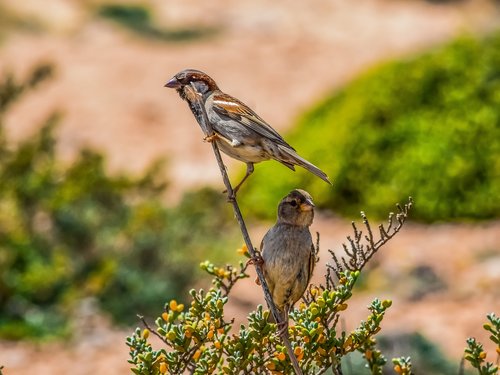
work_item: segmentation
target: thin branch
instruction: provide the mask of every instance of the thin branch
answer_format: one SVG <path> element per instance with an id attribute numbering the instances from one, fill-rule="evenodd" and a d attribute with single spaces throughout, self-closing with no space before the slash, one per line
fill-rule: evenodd
<path id="1" fill-rule="evenodd" d="M 327 250 L 330 252 L 334 264 L 327 264 L 328 269 L 333 271 L 339 280 L 342 272 L 346 270 L 354 271 L 363 269 L 364 267 L 380 248 L 399 232 L 404 224 L 413 205 L 413 200 L 410 196 L 408 202 L 402 208 L 398 203 L 396 206 L 399 212 L 395 215 L 391 212 L 388 217 L 387 228 L 382 223 L 378 226 L 380 238 L 375 241 L 374 235 L 370 224 L 364 212 L 360 212 L 367 234 L 363 235 L 363 231 L 359 230 L 353 221 L 352 225 L 354 237 L 348 236 L 347 239 L 348 245 L 342 244 L 345 255 L 339 258 L 332 250 Z M 327 273 L 326 277 L 333 283 L 332 275 Z M 395 225 L 394 217 L 397 223 Z"/>
<path id="2" fill-rule="evenodd" d="M 216 142 L 212 141 L 211 143 L 222 177 L 225 186 L 228 194 L 229 200 L 233 207 L 234 213 L 240 227 L 247 248 L 252 258 L 256 258 L 256 252 L 253 246 L 247 229 L 232 187 L 224 164 Z M 257 262 L 254 262 L 256 272 L 263 290 L 266 302 L 274 317 L 276 322 L 281 322 L 281 316 L 272 299 L 272 297 L 265 279 L 261 265 Z M 215 134 L 208 119 L 204 106 L 199 96 L 194 89 L 189 86 L 185 88 L 190 90 L 193 97 L 198 98 L 192 102 L 201 115 L 202 127 L 207 132 L 206 136 L 211 136 Z M 297 375 L 303 375 L 288 338 L 283 335 L 282 338 L 285 345 L 294 368 Z"/>
<path id="3" fill-rule="evenodd" d="M 165 338 L 161 335 L 154 329 L 150 326 L 142 315 L 137 315 L 137 316 L 143 324 L 149 331 L 150 332 L 156 336 L 168 346 L 170 347 L 171 346 Z"/>

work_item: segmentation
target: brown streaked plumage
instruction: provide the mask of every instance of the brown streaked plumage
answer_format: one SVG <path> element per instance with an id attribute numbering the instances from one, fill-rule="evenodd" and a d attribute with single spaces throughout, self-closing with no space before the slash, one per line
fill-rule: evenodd
<path id="1" fill-rule="evenodd" d="M 299 165 L 317 176 L 326 182 L 331 184 L 326 174 L 314 165 L 298 155 L 294 148 L 287 143 L 277 132 L 251 109 L 239 100 L 221 91 L 214 80 L 206 74 L 200 71 L 192 69 L 186 69 L 176 74 L 165 86 L 176 89 L 182 99 L 187 101 L 195 117 L 207 136 L 209 135 L 203 124 L 202 115 L 193 103 L 192 90 L 196 92 L 203 104 L 209 122 L 216 136 L 206 138 L 215 141 L 221 150 L 229 156 L 246 163 L 247 169 L 245 177 L 234 189 L 234 194 L 254 170 L 253 164 L 263 161 L 273 159 L 294 170 L 294 166 Z"/>

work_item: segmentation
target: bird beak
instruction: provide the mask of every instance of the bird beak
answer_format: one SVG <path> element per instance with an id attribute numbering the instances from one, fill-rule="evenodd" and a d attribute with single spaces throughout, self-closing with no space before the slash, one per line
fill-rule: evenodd
<path id="1" fill-rule="evenodd" d="M 307 199 L 305 202 L 300 205 L 300 211 L 304 212 L 305 211 L 312 211 L 315 206 L 311 199 Z"/>
<path id="2" fill-rule="evenodd" d="M 174 88 L 176 89 L 182 86 L 182 84 L 174 77 L 165 84 L 164 87 L 170 88 Z"/>

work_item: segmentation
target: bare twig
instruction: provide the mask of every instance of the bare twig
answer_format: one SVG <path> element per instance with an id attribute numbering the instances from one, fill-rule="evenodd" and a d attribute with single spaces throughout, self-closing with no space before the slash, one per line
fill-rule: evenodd
<path id="1" fill-rule="evenodd" d="M 230 292 L 238 280 L 242 279 L 243 278 L 249 277 L 249 275 L 245 273 L 249 265 L 249 263 L 245 263 L 244 265 L 240 265 L 240 270 L 238 274 L 236 275 L 233 274 L 234 267 L 230 265 L 226 265 L 226 270 L 230 272 L 230 276 L 226 284 L 223 279 L 216 279 L 219 280 L 219 284 L 223 291 L 223 296 L 228 296 Z"/>
<path id="2" fill-rule="evenodd" d="M 367 234 L 362 236 L 363 232 L 357 228 L 356 224 L 352 222 L 354 238 L 347 236 L 348 245 L 342 244 L 345 255 L 338 258 L 333 251 L 329 250 L 334 264 L 327 264 L 328 269 L 332 270 L 339 279 L 343 271 L 347 270 L 354 271 L 363 269 L 364 267 L 377 251 L 397 233 L 398 233 L 404 224 L 413 205 L 413 200 L 410 196 L 408 202 L 402 207 L 397 203 L 398 212 L 395 216 L 391 211 L 388 218 L 387 229 L 382 223 L 378 226 L 380 237 L 376 242 L 369 222 L 364 212 L 360 212 Z M 331 279 L 331 274 L 326 276 Z M 397 224 L 393 221 L 395 217 Z M 364 243 L 360 240 L 364 239 Z"/>
<path id="3" fill-rule="evenodd" d="M 219 150 L 216 142 L 211 142 L 212 147 L 221 173 L 224 184 L 226 188 L 229 200 L 233 207 L 234 213 L 240 227 L 246 246 L 252 258 L 256 258 L 257 254 L 253 246 L 245 223 L 238 204 Z M 265 279 L 261 265 L 257 262 L 254 262 L 256 272 L 263 290 L 265 299 L 268 306 L 271 311 L 276 322 L 281 322 L 281 315 L 273 302 L 272 297 Z M 205 135 L 209 137 L 215 134 L 208 119 L 203 103 L 195 90 L 190 87 L 189 88 L 193 97 L 198 98 L 191 103 L 196 107 L 197 113 L 201 114 L 202 128 L 206 133 Z M 302 373 L 290 342 L 286 334 L 281 336 L 286 348 L 290 359 L 297 375 L 302 375 Z"/>

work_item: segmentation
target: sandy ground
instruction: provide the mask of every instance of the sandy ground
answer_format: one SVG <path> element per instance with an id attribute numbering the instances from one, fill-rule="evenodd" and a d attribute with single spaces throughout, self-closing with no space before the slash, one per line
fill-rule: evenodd
<path id="1" fill-rule="evenodd" d="M 43 88 L 43 95 L 30 94 L 9 113 L 6 123 L 9 136 L 14 139 L 29 136 L 43 119 L 55 109 L 62 109 L 65 116 L 58 131 L 60 154 L 69 161 L 81 147 L 89 145 L 108 152 L 111 170 L 139 171 L 152 160 L 160 156 L 169 158 L 167 173 L 173 181 L 168 200 L 176 200 L 185 189 L 202 184 L 219 184 L 219 173 L 208 146 L 201 142 L 202 135 L 184 103 L 162 85 L 178 70 L 191 66 L 209 72 L 224 90 L 242 99 L 281 132 L 289 128 L 298 114 L 333 88 L 338 87 L 375 62 L 426 49 L 462 32 L 483 32 L 499 24 L 499 12 L 487 1 L 465 1 L 455 5 L 439 5 L 418 1 L 376 0 L 313 0 L 305 2 L 236 1 L 229 6 L 222 0 L 200 2 L 195 0 L 151 1 L 158 21 L 170 26 L 201 24 L 221 27 L 223 31 L 215 38 L 184 44 L 147 42 L 88 14 L 78 1 L 60 0 L 48 2 L 5 0 L 5 4 L 20 13 L 35 16 L 49 29 L 43 34 L 15 33 L 7 37 L 0 46 L 0 71 L 11 70 L 22 75 L 37 61 L 54 61 L 57 66 L 57 77 Z M 500 258 L 499 252 L 500 222 L 481 225 L 410 225 L 378 255 L 369 278 L 370 289 L 361 291 L 352 302 L 345 319 L 348 328 L 367 315 L 365 307 L 374 297 L 393 298 L 394 302 L 384 326 L 388 330 L 419 330 L 443 346 L 446 353 L 458 360 L 469 334 L 484 338 L 481 327 L 487 312 L 500 310 L 499 280 Z M 117 331 L 104 322 L 72 342 L 46 345 L 0 342 L 0 363 L 6 367 L 5 374 L 121 374 L 128 371 L 127 350 L 123 338 L 132 331 Z M 445 284 L 444 289 L 412 301 L 400 280 L 418 264 L 428 264 Z M 326 248 L 337 249 L 350 231 L 349 222 L 320 215 L 313 229 L 322 233 L 322 262 L 327 262 Z M 260 290 L 249 280 L 237 286 L 233 303 L 228 308 L 228 315 L 242 317 L 262 301 Z M 253 230 L 254 238 L 261 238 L 264 228 Z M 320 277 L 325 266 L 320 266 L 315 276 Z M 228 162 L 231 170 L 237 163 Z"/>

